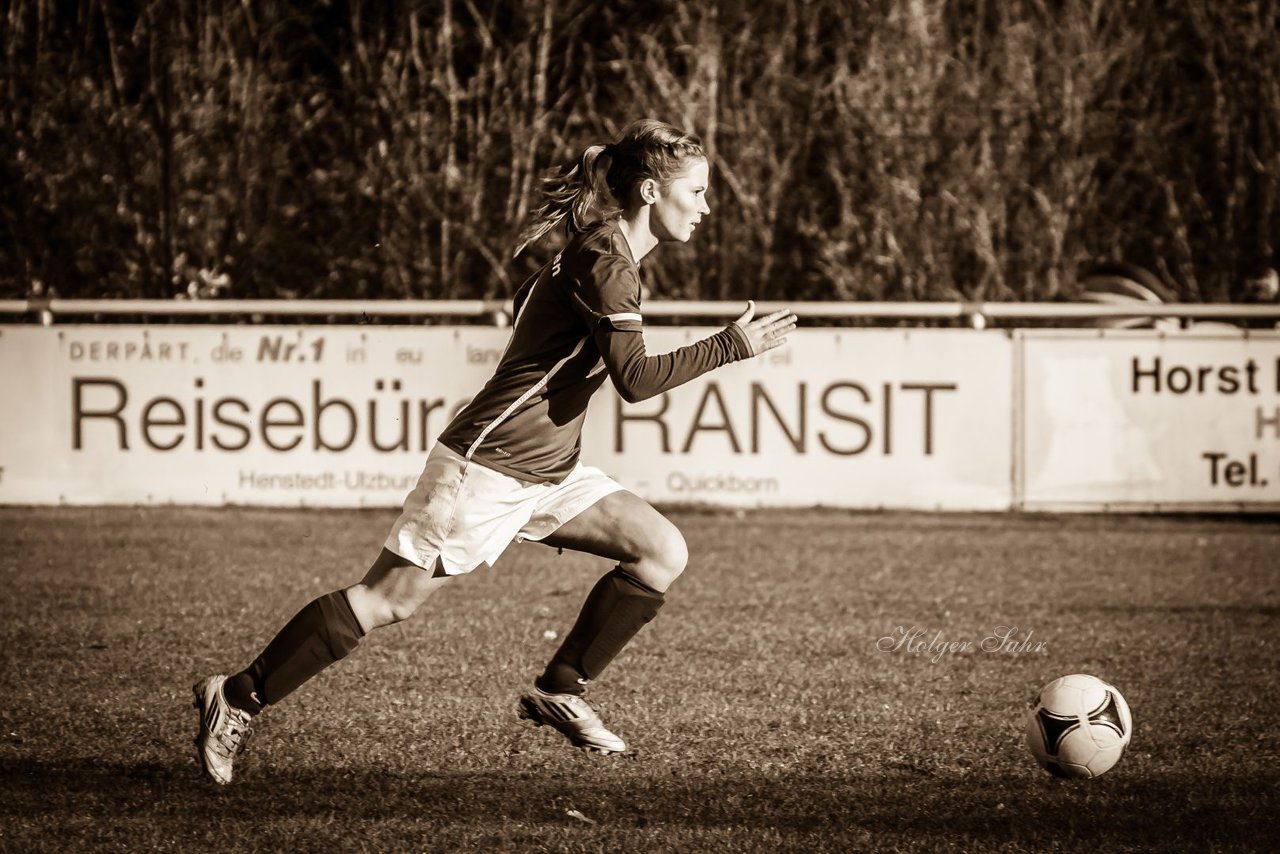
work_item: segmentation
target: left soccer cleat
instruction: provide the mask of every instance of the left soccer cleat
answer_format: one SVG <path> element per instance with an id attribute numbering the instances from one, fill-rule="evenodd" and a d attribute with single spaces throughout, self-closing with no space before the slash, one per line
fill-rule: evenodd
<path id="1" fill-rule="evenodd" d="M 584 698 L 573 694 L 556 694 L 544 692 L 534 686 L 519 699 L 518 718 L 532 721 L 536 726 L 549 725 L 565 735 L 574 746 L 588 751 L 606 755 L 625 752 L 627 748 L 624 741 L 605 727 L 598 714 Z"/>
<path id="2" fill-rule="evenodd" d="M 235 758 L 244 750 L 247 739 L 251 733 L 251 717 L 249 713 L 231 706 L 222 694 L 226 676 L 211 676 L 193 686 L 194 706 L 200 713 L 200 729 L 195 741 L 202 767 L 211 779 L 220 785 L 231 783 Z"/>

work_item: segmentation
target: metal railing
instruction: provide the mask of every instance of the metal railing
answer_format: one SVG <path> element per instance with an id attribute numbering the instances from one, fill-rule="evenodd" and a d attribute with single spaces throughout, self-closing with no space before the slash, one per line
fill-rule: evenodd
<path id="1" fill-rule="evenodd" d="M 508 300 L 89 300 L 55 298 L 46 300 L 0 300 L 0 315 L 35 315 L 47 326 L 63 318 L 128 316 L 197 317 L 371 317 L 486 318 L 500 326 L 509 322 L 513 304 Z M 815 301 L 791 302 L 768 300 L 756 302 L 758 315 L 789 307 L 799 318 L 963 320 L 969 325 L 982 327 L 990 320 L 1082 320 L 1148 318 L 1173 318 L 1191 320 L 1280 320 L 1280 304 L 1192 303 L 1126 303 L 909 302 Z M 658 299 L 644 302 L 644 313 L 650 318 L 731 318 L 741 313 L 747 301 L 687 301 Z"/>

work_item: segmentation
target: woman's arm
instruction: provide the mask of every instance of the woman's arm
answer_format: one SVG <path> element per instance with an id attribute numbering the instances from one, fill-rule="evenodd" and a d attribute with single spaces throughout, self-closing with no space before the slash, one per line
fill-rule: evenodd
<path id="1" fill-rule="evenodd" d="M 594 337 L 612 381 L 620 396 L 629 403 L 639 402 L 667 391 L 716 368 L 753 355 L 748 338 L 741 326 L 735 323 L 709 337 L 671 352 L 651 356 L 647 354 L 642 332 L 637 329 L 618 329 L 605 317 L 596 327 Z"/>

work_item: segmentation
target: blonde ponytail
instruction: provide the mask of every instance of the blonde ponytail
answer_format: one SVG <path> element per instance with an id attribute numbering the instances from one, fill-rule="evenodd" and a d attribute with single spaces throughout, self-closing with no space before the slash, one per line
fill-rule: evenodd
<path id="1" fill-rule="evenodd" d="M 602 157 L 610 146 L 594 145 L 587 148 L 579 158 L 550 171 L 542 180 L 543 203 L 534 213 L 532 222 L 520 236 L 514 256 L 518 256 L 529 245 L 536 242 L 563 222 L 569 234 L 578 234 L 592 221 L 608 213 L 598 210 L 603 202 L 607 202 L 609 194 L 605 181 L 596 173 Z"/>

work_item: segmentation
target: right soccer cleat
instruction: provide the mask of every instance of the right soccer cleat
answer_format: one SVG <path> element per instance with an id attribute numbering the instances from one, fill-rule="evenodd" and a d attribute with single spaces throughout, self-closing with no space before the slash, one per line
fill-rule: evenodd
<path id="1" fill-rule="evenodd" d="M 195 698 L 193 705 L 200 713 L 200 730 L 194 741 L 204 771 L 218 784 L 225 785 L 231 782 L 235 757 L 244 750 L 247 739 L 251 733 L 251 714 L 230 705 L 223 694 L 223 686 L 227 677 L 218 675 L 206 678 L 192 687 Z"/>
<path id="2" fill-rule="evenodd" d="M 582 697 L 571 694 L 556 694 L 544 692 L 535 686 L 519 699 L 518 718 L 532 721 L 536 726 L 549 725 L 567 737 L 575 747 L 605 755 L 625 752 L 627 748 L 624 741 L 605 727 L 596 711 Z"/>

